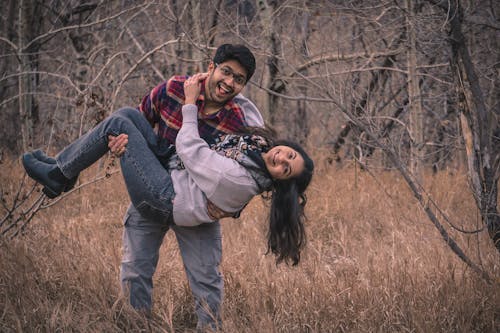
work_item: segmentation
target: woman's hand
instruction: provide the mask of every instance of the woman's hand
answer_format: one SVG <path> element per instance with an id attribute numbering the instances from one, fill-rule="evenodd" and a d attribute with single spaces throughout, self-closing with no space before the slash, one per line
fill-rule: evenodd
<path id="1" fill-rule="evenodd" d="M 108 136 L 108 147 L 113 154 L 118 157 L 120 157 L 124 154 L 126 150 L 126 146 L 128 142 L 128 135 L 122 133 L 117 136 L 109 135 Z"/>
<path id="2" fill-rule="evenodd" d="M 196 100 L 198 99 L 201 89 L 201 82 L 204 80 L 208 77 L 208 73 L 198 73 L 188 78 L 184 83 L 185 104 L 196 104 Z"/>

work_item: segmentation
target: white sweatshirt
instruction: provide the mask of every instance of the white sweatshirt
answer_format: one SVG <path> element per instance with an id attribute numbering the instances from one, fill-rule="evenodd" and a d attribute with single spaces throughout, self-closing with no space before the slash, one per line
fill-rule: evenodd
<path id="1" fill-rule="evenodd" d="M 180 170 L 174 169 L 171 173 L 175 194 L 173 209 L 174 224 L 182 226 L 192 226 L 215 221 L 209 217 L 207 210 L 207 199 L 226 212 L 235 213 L 242 209 L 259 191 L 257 184 L 248 171 L 235 160 L 222 156 L 210 149 L 208 144 L 199 136 L 198 127 L 198 111 L 195 105 L 187 104 L 182 108 L 183 122 L 176 139 L 176 147 L 177 153 L 183 162 L 185 169 Z M 234 98 L 243 109 L 247 123 L 251 126 L 263 126 L 263 120 L 256 107 L 248 100 L 240 95 Z"/>

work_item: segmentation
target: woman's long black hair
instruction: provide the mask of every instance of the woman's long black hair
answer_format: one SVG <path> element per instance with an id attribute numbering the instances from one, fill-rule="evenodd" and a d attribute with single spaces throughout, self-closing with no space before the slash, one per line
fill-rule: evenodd
<path id="1" fill-rule="evenodd" d="M 268 251 L 272 252 L 276 257 L 277 263 L 284 262 L 287 264 L 297 265 L 300 260 L 300 254 L 306 243 L 306 235 L 304 225 L 305 219 L 304 208 L 307 202 L 305 191 L 311 181 L 314 168 L 314 164 L 312 160 L 300 145 L 292 141 L 284 140 L 274 141 L 274 146 L 278 145 L 282 145 L 290 147 L 297 151 L 304 159 L 304 169 L 302 173 L 296 177 L 284 180 L 274 180 L 271 192 L 271 205 L 269 219 L 268 242 Z"/>
<path id="2" fill-rule="evenodd" d="M 275 140 L 276 133 L 273 129 L 265 128 L 247 127 L 242 134 L 255 134 L 264 137 L 270 145 L 269 149 L 275 146 L 282 145 L 291 147 L 301 155 L 304 161 L 304 169 L 301 174 L 293 178 L 282 180 L 274 180 L 270 189 L 263 197 L 270 200 L 269 228 L 267 235 L 267 253 L 271 252 L 275 255 L 277 264 L 284 262 L 287 264 L 297 265 L 300 260 L 300 254 L 306 243 L 306 236 L 304 224 L 305 220 L 304 208 L 307 202 L 305 192 L 312 178 L 314 168 L 314 164 L 312 160 L 299 143 L 288 140 Z M 265 169 L 264 161 L 261 160 L 259 164 Z"/>

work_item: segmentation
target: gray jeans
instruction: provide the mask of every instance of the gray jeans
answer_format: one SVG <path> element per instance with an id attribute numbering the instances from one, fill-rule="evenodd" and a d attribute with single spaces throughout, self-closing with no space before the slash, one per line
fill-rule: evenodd
<path id="1" fill-rule="evenodd" d="M 121 266 L 121 278 L 122 288 L 134 308 L 150 311 L 152 304 L 153 275 L 158 263 L 160 247 L 167 231 L 172 228 L 176 236 L 186 273 L 195 301 L 195 308 L 198 318 L 198 328 L 209 326 L 213 328 L 220 323 L 220 307 L 223 295 L 223 279 L 219 269 L 222 252 L 221 230 L 219 222 L 203 224 L 195 227 L 180 227 L 156 220 L 144 217 L 130 204 L 124 219 L 123 248 L 123 254 Z"/>
<path id="2" fill-rule="evenodd" d="M 125 290 L 129 292 L 131 305 L 136 309 L 151 310 L 152 277 L 158 262 L 159 249 L 166 233 L 170 228 L 175 232 L 189 282 L 196 301 L 196 309 L 199 327 L 217 325 L 219 320 L 219 312 L 223 291 L 223 280 L 219 270 L 221 255 L 221 237 L 220 224 L 216 222 L 193 227 L 177 227 L 172 222 L 172 201 L 174 191 L 170 175 L 159 160 L 168 155 L 171 147 L 163 140 L 159 140 L 146 119 L 137 109 L 124 108 L 115 112 L 90 131 L 70 144 L 56 156 L 57 163 L 66 178 L 73 178 L 108 152 L 108 135 L 128 134 L 127 150 L 120 160 L 123 177 L 132 202 L 126 215 L 123 242 L 124 253 L 121 268 L 121 280 Z"/>

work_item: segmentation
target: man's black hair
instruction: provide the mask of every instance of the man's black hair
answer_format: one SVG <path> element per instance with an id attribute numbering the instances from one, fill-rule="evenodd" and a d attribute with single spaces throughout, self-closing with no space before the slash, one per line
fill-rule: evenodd
<path id="1" fill-rule="evenodd" d="M 232 44 L 224 44 L 219 46 L 214 56 L 213 61 L 214 63 L 219 64 L 229 60 L 235 60 L 239 62 L 245 69 L 247 73 L 246 82 L 248 82 L 254 73 L 256 66 L 255 59 L 253 54 L 246 46 L 238 44 L 234 45 Z"/>

